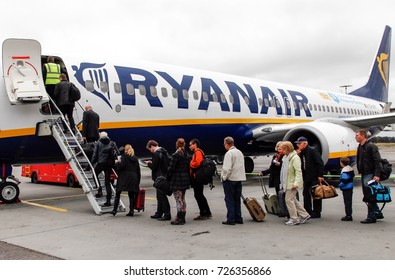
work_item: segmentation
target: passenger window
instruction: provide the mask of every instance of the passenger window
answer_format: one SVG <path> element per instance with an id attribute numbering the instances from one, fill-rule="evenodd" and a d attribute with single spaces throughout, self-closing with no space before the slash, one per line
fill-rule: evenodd
<path id="1" fill-rule="evenodd" d="M 146 87 L 143 85 L 139 85 L 139 91 L 142 96 L 145 96 L 146 94 Z"/>
<path id="2" fill-rule="evenodd" d="M 322 109 L 322 111 L 325 112 L 326 110 L 325 106 L 323 104 Z"/>
<path id="3" fill-rule="evenodd" d="M 262 106 L 263 102 L 262 98 L 258 98 L 258 102 L 259 106 Z"/>
<path id="4" fill-rule="evenodd" d="M 193 98 L 196 100 L 200 99 L 199 98 L 198 92 L 197 91 L 193 91 Z"/>
<path id="5" fill-rule="evenodd" d="M 269 107 L 269 101 L 266 97 L 264 100 L 265 107 Z"/>
<path id="6" fill-rule="evenodd" d="M 221 94 L 220 97 L 221 97 L 221 101 L 222 103 L 226 103 L 226 98 L 224 94 Z"/>
<path id="7" fill-rule="evenodd" d="M 231 95 L 229 95 L 229 100 L 232 105 L 234 102 L 234 97 Z"/>
<path id="8" fill-rule="evenodd" d="M 133 85 L 129 83 L 127 84 L 126 85 L 127 94 L 129 95 L 133 95 L 135 94 L 135 90 Z"/>
<path id="9" fill-rule="evenodd" d="M 317 107 L 315 103 L 314 105 L 313 103 L 314 111 L 317 111 Z"/>
<path id="10" fill-rule="evenodd" d="M 247 105 L 249 106 L 250 105 L 250 101 L 249 97 L 245 96 L 244 95 L 244 100 Z"/>
<path id="11" fill-rule="evenodd" d="M 310 108 L 308 109 L 313 110 L 312 104 L 310 102 L 309 107 Z"/>
<path id="12" fill-rule="evenodd" d="M 286 105 L 287 109 L 291 109 L 291 104 L 289 100 L 287 98 L 286 103 Z M 305 104 L 305 105 L 307 109 L 307 104 Z"/>
<path id="13" fill-rule="evenodd" d="M 177 89 L 173 88 L 172 89 L 172 94 L 173 98 L 177 99 L 178 97 L 178 93 Z"/>
<path id="14" fill-rule="evenodd" d="M 151 95 L 154 97 L 157 97 L 157 90 L 155 86 L 150 86 Z"/>
<path id="15" fill-rule="evenodd" d="M 121 93 L 122 89 L 121 91 L 121 84 L 119 83 L 114 83 L 114 89 L 115 93 Z"/>
<path id="16" fill-rule="evenodd" d="M 272 99 L 270 101 L 270 107 L 275 107 L 275 101 L 276 100 Z"/>
<path id="17" fill-rule="evenodd" d="M 218 97 L 217 93 L 214 92 L 212 95 L 213 96 L 213 100 L 214 102 L 218 102 Z"/>
<path id="18" fill-rule="evenodd" d="M 185 90 L 182 90 L 183 96 L 184 99 L 188 99 L 189 98 L 189 94 L 187 90 L 183 89 Z"/>
<path id="19" fill-rule="evenodd" d="M 109 92 L 108 91 L 108 86 L 107 82 L 103 81 L 101 81 L 100 84 L 100 90 L 105 93 Z"/>
<path id="20" fill-rule="evenodd" d="M 85 80 L 85 87 L 87 91 L 92 92 L 94 91 L 94 85 L 93 81 L 89 80 Z"/>
<path id="21" fill-rule="evenodd" d="M 168 92 L 166 88 L 164 86 L 163 88 L 162 86 L 161 91 L 163 97 L 168 97 Z"/>
<path id="22" fill-rule="evenodd" d="M 208 95 L 208 93 L 207 92 L 203 92 L 202 94 L 203 96 L 203 100 L 207 102 L 209 100 Z"/>

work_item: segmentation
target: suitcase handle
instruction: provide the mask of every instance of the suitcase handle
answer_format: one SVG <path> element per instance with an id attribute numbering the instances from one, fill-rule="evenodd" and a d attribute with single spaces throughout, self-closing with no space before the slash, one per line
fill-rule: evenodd
<path id="1" fill-rule="evenodd" d="M 269 195 L 269 194 L 264 183 L 263 176 L 259 175 L 258 174 L 258 179 L 260 183 L 262 190 L 265 195 Z"/>

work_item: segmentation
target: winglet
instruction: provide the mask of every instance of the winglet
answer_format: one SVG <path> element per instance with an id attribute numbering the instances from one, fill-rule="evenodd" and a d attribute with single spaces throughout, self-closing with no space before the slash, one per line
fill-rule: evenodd
<path id="1" fill-rule="evenodd" d="M 390 68 L 391 35 L 392 27 L 386 26 L 377 54 L 375 57 L 371 72 L 368 81 L 366 85 L 349 93 L 352 95 L 369 98 L 379 101 L 383 102 L 387 102 L 388 100 L 389 74 Z"/>

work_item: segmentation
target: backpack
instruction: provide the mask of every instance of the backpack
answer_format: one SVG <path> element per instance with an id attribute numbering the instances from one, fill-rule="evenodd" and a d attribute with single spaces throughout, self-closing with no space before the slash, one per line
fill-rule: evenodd
<path id="1" fill-rule="evenodd" d="M 216 166 L 213 160 L 209 158 L 205 157 L 201 163 L 199 167 L 196 172 L 196 181 L 203 184 L 208 184 L 212 182 L 214 174 L 215 174 L 216 170 Z"/>
<path id="2" fill-rule="evenodd" d="M 392 164 L 387 161 L 389 160 L 385 159 L 381 159 L 380 161 L 381 167 L 380 181 L 382 181 L 387 180 L 390 176 L 392 172 Z"/>
<path id="3" fill-rule="evenodd" d="M 74 102 L 78 101 L 79 99 L 80 101 L 81 95 L 79 89 L 73 84 L 71 82 L 71 86 L 69 92 L 69 101 Z"/>
<path id="4" fill-rule="evenodd" d="M 105 145 L 101 151 L 100 152 L 103 156 L 103 158 L 105 158 L 104 164 L 109 167 L 114 167 L 115 165 L 115 161 L 117 158 L 118 153 L 112 142 L 108 143 L 110 144 Z"/>

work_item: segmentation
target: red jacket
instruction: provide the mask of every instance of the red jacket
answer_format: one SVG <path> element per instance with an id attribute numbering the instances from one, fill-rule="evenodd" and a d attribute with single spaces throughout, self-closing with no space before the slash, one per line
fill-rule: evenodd
<path id="1" fill-rule="evenodd" d="M 200 165 L 204 158 L 204 152 L 200 149 L 198 148 L 194 153 L 192 157 L 192 159 L 190 163 L 190 173 L 193 178 L 197 177 L 196 176 L 196 169 L 199 168 Z"/>

